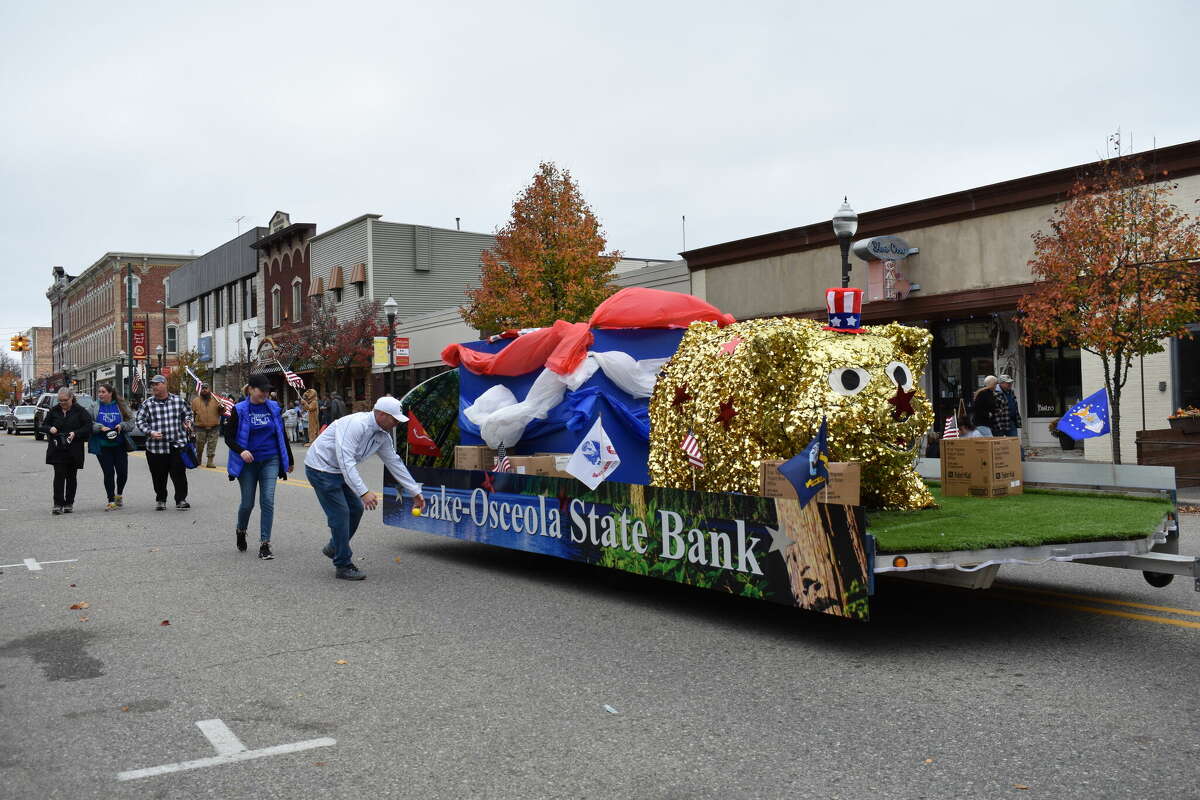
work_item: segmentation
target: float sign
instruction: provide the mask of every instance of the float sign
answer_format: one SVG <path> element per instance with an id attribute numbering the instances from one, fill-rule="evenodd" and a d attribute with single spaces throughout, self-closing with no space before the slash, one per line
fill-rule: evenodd
<path id="1" fill-rule="evenodd" d="M 426 507 L 421 516 L 411 515 L 412 500 L 398 497 L 396 483 L 385 470 L 384 523 L 396 527 L 551 556 L 794 607 L 865 621 L 868 617 L 868 578 L 862 507 L 812 503 L 803 510 L 795 499 L 703 492 L 606 482 L 591 491 L 574 479 L 507 473 L 411 467 L 414 478 L 422 484 Z"/>

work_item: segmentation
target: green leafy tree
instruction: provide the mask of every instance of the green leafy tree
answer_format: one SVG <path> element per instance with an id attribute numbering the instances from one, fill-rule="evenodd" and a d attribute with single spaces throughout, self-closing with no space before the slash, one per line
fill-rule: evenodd
<path id="1" fill-rule="evenodd" d="M 459 311 L 468 325 L 490 333 L 507 329 L 548 326 L 561 319 L 571 322 L 586 321 L 597 305 L 617 290 L 612 282 L 613 268 L 621 254 L 616 251 L 605 253 L 606 241 L 599 223 L 571 175 L 550 162 L 542 162 L 529 187 L 515 200 L 509 222 L 497 232 L 495 249 L 483 252 L 481 287 L 466 291 L 470 302 Z"/>

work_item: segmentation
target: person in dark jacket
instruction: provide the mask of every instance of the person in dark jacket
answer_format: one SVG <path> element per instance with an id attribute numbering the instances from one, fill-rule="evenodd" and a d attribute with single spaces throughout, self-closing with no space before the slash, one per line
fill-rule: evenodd
<path id="1" fill-rule="evenodd" d="M 294 464 L 279 405 L 268 397 L 272 382 L 263 374 L 254 374 L 250 378 L 247 398 L 235 404 L 225 428 L 225 440 L 229 450 L 227 470 L 230 480 L 238 480 L 241 490 L 241 502 L 238 509 L 235 530 L 236 546 L 239 551 L 247 550 L 246 537 L 250 515 L 254 507 L 256 489 L 259 495 L 260 509 L 260 538 L 259 559 L 273 559 L 271 540 L 276 482 L 278 478 L 286 479 Z"/>
<path id="2" fill-rule="evenodd" d="M 331 394 L 329 403 L 330 409 L 330 423 L 347 415 L 348 411 L 345 403 L 337 392 Z"/>
<path id="3" fill-rule="evenodd" d="M 984 385 L 974 394 L 972 412 L 972 421 L 975 428 L 979 431 L 981 436 L 992 437 L 993 433 L 991 427 L 996 406 L 996 397 L 995 388 L 997 380 L 993 375 L 985 378 Z"/>
<path id="4" fill-rule="evenodd" d="M 84 443 L 89 438 L 93 423 L 92 417 L 88 411 L 76 404 L 73 391 L 65 386 L 58 391 L 58 403 L 46 414 L 43 424 L 43 431 L 49 440 L 45 463 L 54 467 L 53 490 L 53 514 L 72 513 L 77 486 L 77 471 L 83 468 L 85 461 Z"/>

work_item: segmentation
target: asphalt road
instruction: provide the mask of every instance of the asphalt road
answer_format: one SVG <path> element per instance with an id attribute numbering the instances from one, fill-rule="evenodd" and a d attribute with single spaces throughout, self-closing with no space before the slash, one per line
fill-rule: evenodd
<path id="1" fill-rule="evenodd" d="M 229 798 L 386 797 L 443 798 L 830 798 L 1190 798 L 1200 796 L 1200 725 L 1196 711 L 1200 673 L 1200 595 L 1183 579 L 1156 591 L 1134 573 L 1068 564 L 1002 571 L 997 589 L 979 592 L 898 581 L 880 583 L 869 624 L 854 624 L 532 555 L 387 528 L 369 513 L 354 544 L 366 582 L 339 582 L 319 550 L 328 536 L 313 491 L 299 480 L 278 486 L 274 562 L 233 549 L 236 490 L 220 471 L 192 471 L 192 511 L 155 512 L 145 459 L 134 456 L 126 509 L 106 514 L 98 467 L 89 456 L 73 516 L 53 517 L 43 443 L 0 435 L 0 565 L 0 603 L 0 798 L 216 797 Z M 120 773 L 217 756 L 241 748 L 263 757 L 121 781 Z M 1184 551 L 1200 553 L 1200 518 L 1184 517 Z M 366 469 L 381 484 L 381 466 Z"/>

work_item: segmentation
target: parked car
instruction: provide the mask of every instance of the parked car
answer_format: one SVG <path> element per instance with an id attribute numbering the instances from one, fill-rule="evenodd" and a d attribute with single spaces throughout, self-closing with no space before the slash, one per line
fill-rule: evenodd
<path id="1" fill-rule="evenodd" d="M 35 438 L 40 441 L 44 439 L 43 426 L 43 420 L 50 409 L 58 403 L 57 392 L 43 392 L 38 398 L 35 405 L 37 409 L 35 431 Z M 76 398 L 77 403 L 92 412 L 93 401 L 90 395 L 86 393 L 77 393 Z"/>
<path id="2" fill-rule="evenodd" d="M 11 412 L 13 407 L 6 404 L 0 404 L 0 419 L 6 416 Z"/>
<path id="3" fill-rule="evenodd" d="M 35 433 L 35 418 L 38 410 L 36 406 L 30 405 L 20 405 L 4 416 L 3 423 L 5 431 L 11 435 L 19 434 L 24 432 Z"/>

